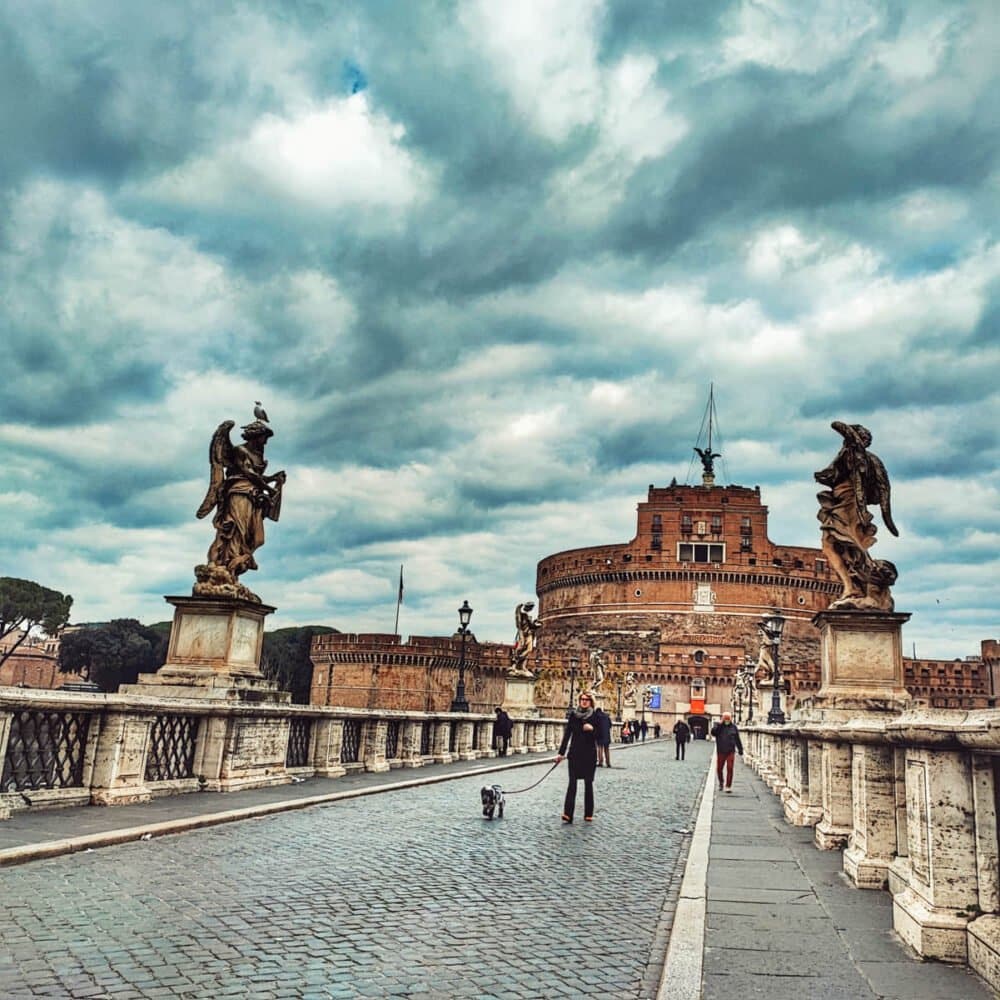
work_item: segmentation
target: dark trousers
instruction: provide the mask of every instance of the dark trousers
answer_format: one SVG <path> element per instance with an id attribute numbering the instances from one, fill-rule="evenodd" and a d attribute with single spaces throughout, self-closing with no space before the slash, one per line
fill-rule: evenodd
<path id="1" fill-rule="evenodd" d="M 676 755 L 675 759 L 681 760 L 685 759 L 686 743 L 688 741 L 676 741 Z"/>
<path id="2" fill-rule="evenodd" d="M 508 735 L 496 735 L 496 745 L 499 757 L 505 757 L 507 754 L 509 746 L 510 736 Z"/>
<path id="3" fill-rule="evenodd" d="M 584 814 L 586 818 L 594 815 L 594 799 L 593 778 L 578 779 L 572 776 L 568 783 L 563 812 L 565 816 L 572 818 L 574 814 L 578 780 L 584 780 Z"/>
<path id="4" fill-rule="evenodd" d="M 723 787 L 723 773 L 724 767 L 726 772 L 726 778 L 725 783 L 726 787 L 731 787 L 732 785 L 735 755 L 735 750 L 727 754 L 717 753 L 717 775 L 720 788 Z"/>

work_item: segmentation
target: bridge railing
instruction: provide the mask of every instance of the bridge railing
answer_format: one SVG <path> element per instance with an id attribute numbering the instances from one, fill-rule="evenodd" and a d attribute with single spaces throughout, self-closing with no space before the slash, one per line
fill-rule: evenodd
<path id="1" fill-rule="evenodd" d="M 842 849 L 844 871 L 860 889 L 887 889 L 893 896 L 893 929 L 923 957 L 969 965 L 1000 994 L 1000 711 L 988 710 L 970 712 L 916 709 L 896 715 L 861 714 L 846 721 L 809 720 L 780 726 L 748 727 L 744 733 L 748 759 L 775 794 L 780 796 L 787 822 L 814 828 L 814 844 L 820 849 Z"/>
<path id="2" fill-rule="evenodd" d="M 85 804 L 134 803 L 169 794 L 199 791 L 228 791 L 283 783 L 309 776 L 337 777 L 352 771 L 381 771 L 495 756 L 492 715 L 349 709 L 281 704 L 244 704 L 195 699 L 188 701 L 0 687 L 0 820 L 19 810 Z M 515 718 L 509 753 L 553 750 L 559 743 L 564 719 Z"/>

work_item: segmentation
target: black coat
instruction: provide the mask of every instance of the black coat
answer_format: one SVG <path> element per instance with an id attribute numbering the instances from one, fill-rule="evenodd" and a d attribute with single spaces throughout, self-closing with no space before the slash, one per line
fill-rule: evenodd
<path id="1" fill-rule="evenodd" d="M 575 714 L 571 714 L 566 725 L 558 753 L 568 759 L 570 779 L 594 779 L 597 762 L 596 728 L 588 733 L 582 729 L 585 722 L 595 723 L 596 711 L 586 721 Z"/>
<path id="2" fill-rule="evenodd" d="M 503 736 L 510 737 L 513 729 L 513 723 L 506 711 L 501 711 L 496 714 L 496 719 L 494 725 L 494 733 L 498 736 Z"/>
<path id="3" fill-rule="evenodd" d="M 691 737 L 691 731 L 688 725 L 682 721 L 678 721 L 673 728 L 673 732 L 676 742 L 681 743 L 685 743 L 689 741 Z"/>
<path id="4" fill-rule="evenodd" d="M 744 751 L 737 727 L 732 723 L 720 722 L 712 726 L 711 734 L 716 742 L 716 750 L 719 755 L 724 756 L 735 751 L 742 755 Z"/>
<path id="5" fill-rule="evenodd" d="M 611 741 L 612 725 L 612 721 L 609 714 L 600 709 L 596 709 L 593 718 L 595 740 L 598 745 L 609 745 Z"/>

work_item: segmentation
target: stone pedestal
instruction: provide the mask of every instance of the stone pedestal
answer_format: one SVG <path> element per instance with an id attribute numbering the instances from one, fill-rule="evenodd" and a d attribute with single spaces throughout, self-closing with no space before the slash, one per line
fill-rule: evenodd
<path id="1" fill-rule="evenodd" d="M 145 780 L 146 766 L 153 716 L 140 716 L 108 712 L 98 738 L 93 771 L 91 801 L 98 805 L 131 804 L 147 801 L 152 797 Z"/>
<path id="2" fill-rule="evenodd" d="M 822 787 L 822 743 L 800 739 L 787 741 L 785 749 L 785 760 L 786 786 L 782 793 L 782 802 L 786 821 L 795 826 L 815 826 L 822 817 L 821 791 Z"/>
<path id="3" fill-rule="evenodd" d="M 893 882 L 907 886 L 893 896 L 894 930 L 923 957 L 950 962 L 967 961 L 967 926 L 970 920 L 969 901 L 979 899 L 974 790 L 971 773 L 959 754 L 916 747 L 907 748 L 905 764 L 908 858 L 892 862 L 897 874 Z"/>
<path id="4" fill-rule="evenodd" d="M 853 748 L 852 771 L 853 830 L 843 857 L 844 870 L 858 888 L 881 889 L 887 885 L 889 867 L 897 852 L 896 829 L 895 770 L 894 750 L 890 746 L 855 744 Z"/>
<path id="5" fill-rule="evenodd" d="M 840 849 L 845 846 L 853 828 L 853 813 L 851 789 L 852 775 L 852 761 L 851 746 L 839 743 L 823 742 L 822 747 L 822 816 L 815 828 L 814 842 L 817 847 L 824 850 Z"/>
<path id="6" fill-rule="evenodd" d="M 979 917 L 968 926 L 968 956 L 969 966 L 1000 996 L 1000 917 L 993 915 Z"/>
<path id="7" fill-rule="evenodd" d="M 259 668 L 265 617 L 274 611 L 273 607 L 241 599 L 192 596 L 165 598 L 175 609 L 166 663 L 154 674 L 141 674 L 136 685 L 123 685 L 119 692 L 149 697 L 215 700 L 242 703 L 289 703 L 291 698 L 290 692 L 281 691 L 275 683 L 264 678 Z"/>
<path id="8" fill-rule="evenodd" d="M 838 611 L 825 610 L 812 619 L 821 634 L 821 688 L 805 705 L 823 709 L 839 709 L 852 714 L 862 711 L 879 711 L 900 712 L 910 705 L 912 699 L 906 689 L 902 653 L 901 628 L 911 615 L 883 612 L 850 610 Z"/>
<path id="9" fill-rule="evenodd" d="M 510 673 L 506 679 L 506 688 L 504 702 L 504 706 L 510 715 L 516 715 L 522 718 L 538 717 L 540 713 L 534 702 L 535 676 Z"/>

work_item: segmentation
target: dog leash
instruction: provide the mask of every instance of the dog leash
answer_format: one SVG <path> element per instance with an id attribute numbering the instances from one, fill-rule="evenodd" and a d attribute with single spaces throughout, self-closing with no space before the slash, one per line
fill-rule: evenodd
<path id="1" fill-rule="evenodd" d="M 551 774 L 560 763 L 558 760 L 545 774 L 535 782 L 525 788 L 511 791 L 505 791 L 504 794 L 507 795 L 519 794 L 530 790 L 537 786 Z"/>

